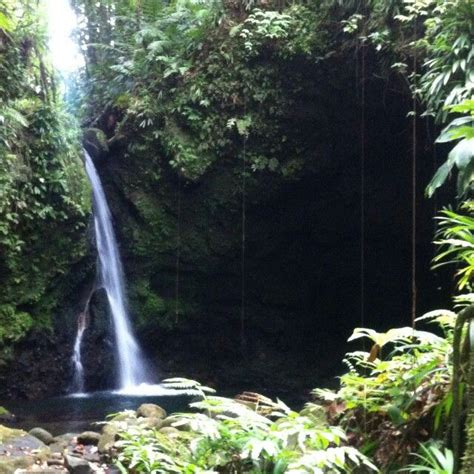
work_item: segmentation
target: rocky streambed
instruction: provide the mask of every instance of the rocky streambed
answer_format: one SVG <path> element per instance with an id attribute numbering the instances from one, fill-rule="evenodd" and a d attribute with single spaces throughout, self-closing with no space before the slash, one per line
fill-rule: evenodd
<path id="1" fill-rule="evenodd" d="M 126 410 L 115 415 L 107 421 L 100 422 L 93 424 L 97 431 L 86 431 L 79 433 L 65 433 L 54 437 L 50 432 L 40 427 L 36 427 L 28 431 L 0 425 L 0 474 L 40 473 L 51 474 L 60 472 L 73 474 L 114 473 L 119 473 L 113 462 L 119 432 L 134 427 L 153 428 L 169 436 L 173 436 L 176 429 L 170 426 L 173 420 L 169 419 L 165 410 L 158 405 L 150 403 L 144 403 L 135 410 Z"/>

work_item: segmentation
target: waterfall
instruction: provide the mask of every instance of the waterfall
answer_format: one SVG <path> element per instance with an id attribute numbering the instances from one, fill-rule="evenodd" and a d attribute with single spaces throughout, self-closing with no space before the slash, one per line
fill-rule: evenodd
<path id="1" fill-rule="evenodd" d="M 111 215 L 100 179 L 93 162 L 88 153 L 84 150 L 86 172 L 91 183 L 93 194 L 95 237 L 97 244 L 100 272 L 100 284 L 105 289 L 112 317 L 118 363 L 119 383 L 121 389 L 130 389 L 147 382 L 148 375 L 141 350 L 134 336 L 127 312 L 124 291 L 124 282 L 122 266 L 111 219 Z M 79 364 L 75 367 L 82 369 L 82 363 L 80 363 L 80 346 L 82 335 L 79 328 L 76 343 L 78 350 Z"/>
<path id="2" fill-rule="evenodd" d="M 81 348 L 83 336 L 85 330 L 87 326 L 86 316 L 86 312 L 79 313 L 78 321 L 78 325 L 76 337 L 74 345 L 72 360 L 74 368 L 74 377 L 72 387 L 72 391 L 76 393 L 84 393 L 84 371 L 82 361 L 81 352 Z"/>

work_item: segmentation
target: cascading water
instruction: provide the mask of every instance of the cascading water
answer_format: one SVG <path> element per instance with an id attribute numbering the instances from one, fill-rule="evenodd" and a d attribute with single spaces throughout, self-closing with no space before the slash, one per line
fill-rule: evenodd
<path id="1" fill-rule="evenodd" d="M 74 345 L 72 360 L 74 368 L 74 377 L 72 385 L 72 391 L 76 393 L 84 393 L 84 371 L 82 361 L 81 352 L 81 348 L 83 336 L 85 330 L 87 326 L 87 317 L 85 311 L 79 314 L 78 321 L 78 325 L 76 337 Z"/>
<path id="2" fill-rule="evenodd" d="M 147 383 L 148 374 L 142 355 L 141 350 L 133 334 L 126 308 L 124 293 L 124 285 L 123 272 L 109 209 L 101 182 L 92 160 L 88 153 L 84 150 L 86 172 L 91 183 L 93 193 L 95 233 L 100 267 L 100 283 L 105 290 L 112 315 L 116 344 L 119 374 L 119 385 L 122 390 L 129 390 L 141 384 Z M 78 349 L 79 365 L 75 365 L 82 370 L 82 363 L 80 363 L 80 346 L 82 335 L 78 335 L 76 342 Z"/>

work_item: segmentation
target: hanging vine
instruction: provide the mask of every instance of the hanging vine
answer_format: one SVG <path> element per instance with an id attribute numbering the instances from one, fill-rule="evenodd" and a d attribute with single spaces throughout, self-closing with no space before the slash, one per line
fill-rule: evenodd
<path id="1" fill-rule="evenodd" d="M 175 324 L 178 324 L 179 320 L 180 310 L 179 300 L 180 292 L 180 270 L 181 248 L 181 177 L 179 173 L 178 175 L 177 200 L 177 219 L 176 242 L 176 262 L 175 285 Z"/>

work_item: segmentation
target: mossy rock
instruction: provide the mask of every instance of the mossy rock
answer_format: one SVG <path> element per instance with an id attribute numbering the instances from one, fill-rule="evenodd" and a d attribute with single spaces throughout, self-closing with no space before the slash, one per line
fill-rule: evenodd
<path id="1" fill-rule="evenodd" d="M 86 445 L 96 445 L 99 443 L 100 437 L 101 436 L 99 433 L 92 431 L 86 431 L 78 435 L 77 439 L 78 443 Z"/>
<path id="2" fill-rule="evenodd" d="M 9 428 L 2 425 L 0 425 L 0 443 L 6 443 L 13 439 L 23 436 L 26 436 L 27 434 L 25 431 L 16 429 Z"/>
<path id="3" fill-rule="evenodd" d="M 166 418 L 167 414 L 163 408 L 158 405 L 149 403 L 145 403 L 140 406 L 137 411 L 137 417 L 149 418 L 162 419 Z"/>
<path id="4" fill-rule="evenodd" d="M 29 431 L 29 434 L 35 437 L 47 445 L 52 443 L 54 438 L 51 433 L 39 427 L 36 427 Z"/>
<path id="5" fill-rule="evenodd" d="M 135 411 L 129 410 L 125 410 L 127 411 L 120 412 L 111 417 L 110 421 L 117 422 L 125 421 L 127 422 L 131 420 L 136 420 L 137 415 Z"/>
<path id="6" fill-rule="evenodd" d="M 43 442 L 22 430 L 13 429 L 0 425 L 0 474 L 10 474 L 14 472 L 18 469 L 27 468 L 32 465 L 38 460 L 44 461 L 50 454 L 49 450 Z"/>

